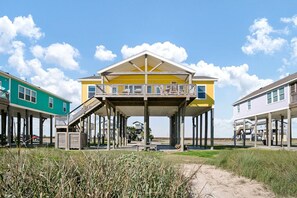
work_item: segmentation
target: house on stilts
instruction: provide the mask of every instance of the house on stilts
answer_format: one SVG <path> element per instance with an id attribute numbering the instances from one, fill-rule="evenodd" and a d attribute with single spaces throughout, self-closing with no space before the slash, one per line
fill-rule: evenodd
<path id="1" fill-rule="evenodd" d="M 234 143 L 236 146 L 236 137 L 239 133 L 243 133 L 243 144 L 245 147 L 245 144 L 247 133 L 254 136 L 254 146 L 257 146 L 258 137 L 263 140 L 264 144 L 270 147 L 273 145 L 291 147 L 292 143 L 292 119 L 297 117 L 297 73 L 295 73 L 259 89 L 245 96 L 233 104 L 234 132 Z M 248 128 L 247 125 L 251 125 Z M 258 125 L 265 125 L 261 126 Z"/>
<path id="2" fill-rule="evenodd" d="M 184 149 L 185 125 L 185 116 L 192 117 L 193 125 L 193 139 L 192 144 L 195 146 L 207 146 L 207 137 L 211 140 L 209 145 L 213 147 L 214 133 L 214 84 L 217 79 L 206 76 L 195 76 L 195 71 L 185 66 L 162 57 L 148 51 L 143 52 L 98 71 L 96 75 L 80 79 L 82 90 L 82 104 L 71 112 L 65 117 L 56 117 L 56 124 L 57 133 L 56 146 L 59 148 L 64 148 L 69 149 L 76 148 L 80 149 L 86 146 L 88 141 L 90 142 L 91 138 L 102 137 L 106 138 L 107 149 L 116 148 L 127 145 L 127 119 L 131 116 L 144 116 L 144 146 L 149 146 L 148 136 L 149 132 L 149 117 L 154 116 L 165 116 L 170 118 L 170 145 L 174 146 L 178 144 Z M 91 129 L 96 133 L 91 135 Z M 107 124 L 102 126 L 102 122 Z"/>

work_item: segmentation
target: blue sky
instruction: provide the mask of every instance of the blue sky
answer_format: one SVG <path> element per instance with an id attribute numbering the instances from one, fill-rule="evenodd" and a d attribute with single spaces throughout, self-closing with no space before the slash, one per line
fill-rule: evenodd
<path id="1" fill-rule="evenodd" d="M 129 54 L 136 53 L 138 49 L 154 49 L 156 53 L 179 54 L 177 60 L 182 63 L 196 69 L 198 74 L 210 75 L 219 78 L 216 88 L 216 99 L 215 112 L 217 137 L 230 137 L 232 133 L 232 103 L 243 95 L 283 76 L 296 71 L 297 63 L 297 33 L 296 1 L 171 1 L 50 1 L 8 1 L 2 0 L 0 4 L 0 66 L 2 70 L 23 78 L 60 95 L 70 97 L 76 106 L 80 100 L 80 88 L 76 79 L 94 74 L 97 70 L 121 60 Z M 160 118 L 153 118 L 152 123 L 152 130 L 166 136 L 169 127 L 159 127 Z M 96 46 L 101 49 L 99 56 L 95 57 Z M 187 124 L 188 135 L 192 131 Z M 187 54 L 180 54 L 183 50 Z"/>

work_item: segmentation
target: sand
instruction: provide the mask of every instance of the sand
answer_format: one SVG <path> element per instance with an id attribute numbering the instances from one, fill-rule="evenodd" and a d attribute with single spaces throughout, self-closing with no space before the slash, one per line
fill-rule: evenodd
<path id="1" fill-rule="evenodd" d="M 230 198 L 234 197 L 247 198 L 263 198 L 268 197 L 270 198 L 275 197 L 274 193 L 272 192 L 262 184 L 253 180 L 248 179 L 244 177 L 240 177 L 233 174 L 224 170 L 208 165 L 190 164 L 186 164 L 182 166 L 183 173 L 187 176 L 191 175 L 198 169 L 198 171 L 192 179 L 192 190 L 194 194 L 193 197 L 201 197 L 205 198 L 209 197 L 222 198 Z"/>

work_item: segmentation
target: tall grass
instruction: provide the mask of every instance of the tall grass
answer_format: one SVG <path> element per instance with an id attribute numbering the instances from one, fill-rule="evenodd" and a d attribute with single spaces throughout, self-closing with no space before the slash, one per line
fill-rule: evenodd
<path id="1" fill-rule="evenodd" d="M 186 197 L 190 196 L 190 185 L 187 179 L 175 167 L 160 161 L 157 157 L 148 155 L 140 155 L 132 153 L 87 152 L 68 152 L 52 149 L 34 149 L 30 150 L 20 150 L 17 152 L 9 150 L 0 151 L 0 158 L 1 162 L 0 169 L 0 197 Z"/>
<path id="2" fill-rule="evenodd" d="M 231 151 L 223 151 L 215 158 L 211 160 L 213 164 L 241 175 L 264 183 L 271 187 L 271 190 L 275 193 L 280 196 L 290 196 L 297 197 L 297 152 L 287 151 L 280 151 L 258 150 L 233 150 Z"/>

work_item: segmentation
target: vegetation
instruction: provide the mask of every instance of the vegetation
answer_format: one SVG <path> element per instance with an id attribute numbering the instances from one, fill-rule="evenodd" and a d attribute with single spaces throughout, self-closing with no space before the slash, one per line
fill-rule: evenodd
<path id="1" fill-rule="evenodd" d="M 190 193 L 189 180 L 183 176 L 175 167 L 166 163 L 159 159 L 157 155 L 149 155 L 127 152 L 102 152 L 90 151 L 88 152 L 74 151 L 67 152 L 54 149 L 39 149 L 9 150 L 0 149 L 0 197 L 189 197 Z"/>
<path id="2" fill-rule="evenodd" d="M 271 188 L 274 193 L 279 196 L 288 196 L 297 197 L 297 152 L 280 150 L 280 151 L 267 150 L 251 149 L 234 149 L 230 148 L 224 149 L 222 146 L 222 150 L 206 151 L 191 151 L 183 153 L 178 155 L 199 157 L 199 159 L 204 159 L 203 162 L 211 164 L 230 171 L 242 176 L 262 182 Z"/>

